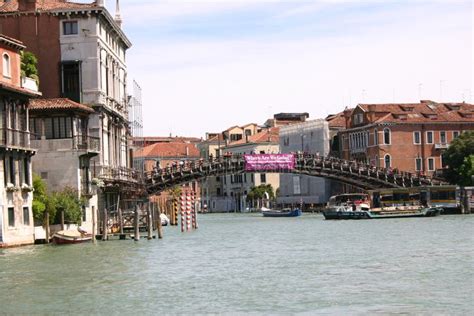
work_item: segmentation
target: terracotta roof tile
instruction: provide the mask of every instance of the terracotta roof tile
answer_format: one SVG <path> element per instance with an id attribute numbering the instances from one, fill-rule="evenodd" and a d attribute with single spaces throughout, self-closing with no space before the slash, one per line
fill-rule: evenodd
<path id="1" fill-rule="evenodd" d="M 168 143 L 157 143 L 147 146 L 142 149 L 135 152 L 135 157 L 160 158 L 167 157 L 196 158 L 200 158 L 200 152 L 194 144 L 179 142 L 170 142 Z"/>
<path id="2" fill-rule="evenodd" d="M 274 127 L 260 132 L 251 136 L 249 136 L 248 141 L 245 138 L 238 141 L 233 142 L 228 145 L 231 146 L 237 146 L 249 143 L 261 143 L 274 142 L 278 143 L 279 141 L 279 127 Z"/>
<path id="3" fill-rule="evenodd" d="M 65 98 L 53 98 L 51 99 L 34 99 L 30 101 L 29 109 L 33 111 L 54 110 L 73 110 L 91 113 L 95 112 L 90 106 L 84 105 Z"/>
<path id="4" fill-rule="evenodd" d="M 96 2 L 88 3 L 81 3 L 71 2 L 63 0 L 37 0 L 37 10 L 46 11 L 51 11 L 65 9 L 81 9 L 96 8 L 97 6 Z M 19 0 L 11 0 L 7 2 L 0 6 L 0 12 L 15 12 L 19 10 Z"/>

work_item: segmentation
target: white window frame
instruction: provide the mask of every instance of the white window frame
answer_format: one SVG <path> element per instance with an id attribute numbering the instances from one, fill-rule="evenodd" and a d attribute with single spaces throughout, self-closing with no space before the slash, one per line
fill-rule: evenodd
<path id="1" fill-rule="evenodd" d="M 378 130 L 376 127 L 374 130 L 374 145 L 378 145 L 379 144 L 378 139 Z"/>
<path id="2" fill-rule="evenodd" d="M 79 34 L 80 28 L 79 21 L 77 20 L 63 20 L 61 25 L 62 35 L 63 36 L 78 36 Z M 65 34 L 65 23 L 74 23 L 74 21 L 77 25 L 77 33 Z"/>
<path id="3" fill-rule="evenodd" d="M 448 143 L 447 136 L 447 132 L 445 131 L 439 131 L 439 139 L 441 144 L 446 144 Z M 441 134 L 444 133 L 444 138 L 445 138 L 444 142 L 442 141 Z"/>
<path id="4" fill-rule="evenodd" d="M 384 167 L 387 168 L 391 168 L 392 162 L 391 155 L 389 154 L 385 154 L 383 160 L 384 158 Z M 389 157 L 390 165 L 391 166 L 387 166 L 386 159 L 387 155 Z"/>
<path id="5" fill-rule="evenodd" d="M 459 137 L 461 133 L 459 132 L 461 131 L 452 131 L 452 138 L 453 140 L 458 137 Z M 455 136 L 455 133 L 457 133 L 457 136 Z"/>
<path id="6" fill-rule="evenodd" d="M 384 128 L 383 131 L 383 141 L 384 145 L 391 145 L 391 130 L 388 128 Z M 385 137 L 385 132 L 388 131 L 389 138 L 389 142 L 387 144 Z"/>
<path id="7" fill-rule="evenodd" d="M 436 168 L 435 161 L 434 157 L 428 157 L 427 160 L 427 167 L 428 171 L 435 171 Z M 430 168 L 430 160 L 433 161 L 433 168 Z"/>
<path id="8" fill-rule="evenodd" d="M 422 159 L 421 157 L 416 157 L 415 160 L 415 171 L 422 171 L 423 168 Z M 419 163 L 419 167 L 421 168 L 418 168 L 418 161 Z"/>
<path id="9" fill-rule="evenodd" d="M 421 145 L 421 131 L 414 131 L 413 134 L 413 143 L 416 145 Z M 416 138 L 415 135 L 418 134 L 419 142 L 416 142 Z"/>
<path id="10" fill-rule="evenodd" d="M 426 131 L 426 144 L 434 144 L 434 131 Z M 429 138 L 428 135 L 430 132 L 432 136 L 431 137 L 431 142 L 429 142 Z"/>
<path id="11" fill-rule="evenodd" d="M 9 54 L 5 52 L 2 56 L 2 64 L 3 68 L 2 72 L 3 76 L 7 78 L 11 78 L 11 58 Z"/>

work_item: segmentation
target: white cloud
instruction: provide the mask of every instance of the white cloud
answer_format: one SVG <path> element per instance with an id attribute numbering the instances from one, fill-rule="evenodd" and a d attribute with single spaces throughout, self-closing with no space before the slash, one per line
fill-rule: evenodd
<path id="1" fill-rule="evenodd" d="M 444 100 L 461 101 L 462 95 L 470 102 L 469 95 L 472 91 L 472 38 L 471 21 L 466 21 L 463 15 L 434 11 L 424 12 L 423 18 L 411 8 L 373 17 L 355 16 L 352 25 L 363 25 L 362 20 L 369 20 L 360 31 L 355 33 L 348 29 L 348 35 L 320 36 L 302 35 L 296 31 L 293 39 L 289 36 L 259 35 L 241 39 L 224 39 L 183 41 L 178 38 L 169 42 L 158 41 L 150 39 L 147 46 L 134 48 L 129 55 L 129 73 L 143 87 L 145 135 L 164 135 L 170 133 L 181 135 L 203 136 L 206 131 L 220 131 L 232 125 L 253 122 L 262 123 L 274 113 L 283 112 L 309 112 L 312 118 L 324 117 L 328 114 L 340 111 L 346 106 L 353 106 L 359 102 L 413 102 L 420 98 L 439 100 L 441 93 Z M 402 14 L 404 19 L 393 19 Z"/>

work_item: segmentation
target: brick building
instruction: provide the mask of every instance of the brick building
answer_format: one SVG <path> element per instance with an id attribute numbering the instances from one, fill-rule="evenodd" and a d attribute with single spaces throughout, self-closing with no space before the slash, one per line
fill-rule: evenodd
<path id="1" fill-rule="evenodd" d="M 88 136 L 100 138 L 100 149 L 98 155 L 90 159 L 92 177 L 101 179 L 105 184 L 99 193 L 98 208 L 111 210 L 117 208 L 119 202 L 123 209 L 132 208 L 134 199 L 137 194 L 137 173 L 132 169 L 131 132 L 129 121 L 129 105 L 127 93 L 127 79 L 126 50 L 131 47 L 131 43 L 121 28 L 121 18 L 117 0 L 116 15 L 113 17 L 106 8 L 103 0 L 81 3 L 63 0 L 12 0 L 0 2 L 0 22 L 3 32 L 24 42 L 30 51 L 37 56 L 41 90 L 45 98 L 67 98 L 77 103 L 89 106 L 95 111 L 88 116 Z"/>
<path id="2" fill-rule="evenodd" d="M 28 103 L 29 99 L 40 96 L 39 92 L 25 88 L 25 78 L 20 78 L 20 53 L 25 47 L 22 42 L 12 38 L 0 35 L 0 159 L 0 247 L 14 246 L 34 243 L 34 224 L 32 211 L 33 187 L 32 179 L 31 158 L 35 153 L 30 144 L 28 123 L 29 119 L 29 112 Z"/>
<path id="3" fill-rule="evenodd" d="M 474 130 L 474 105 L 465 103 L 439 103 L 428 100 L 422 100 L 418 103 L 396 104 L 360 104 L 353 109 L 348 109 L 344 111 L 346 129 L 339 132 L 340 154 L 342 158 L 367 162 L 373 165 L 388 168 L 396 168 L 402 171 L 419 172 L 431 175 L 438 169 L 442 169 L 444 165 L 442 159 L 443 151 L 448 148 L 451 141 L 461 133 L 467 130 Z"/>

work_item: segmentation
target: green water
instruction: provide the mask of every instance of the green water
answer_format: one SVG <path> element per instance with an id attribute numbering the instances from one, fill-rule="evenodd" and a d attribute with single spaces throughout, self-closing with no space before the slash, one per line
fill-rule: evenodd
<path id="1" fill-rule="evenodd" d="M 389 313 L 466 315 L 474 313 L 474 216 L 444 216 L 425 218 L 349 221 L 325 221 L 321 215 L 305 215 L 299 218 L 264 218 L 259 214 L 206 214 L 199 217 L 199 230 L 182 234 L 177 227 L 164 227 L 164 240 L 114 241 L 68 246 L 36 246 L 0 250 L 0 314 L 142 314 L 276 314 L 332 314 L 336 315 Z"/>

